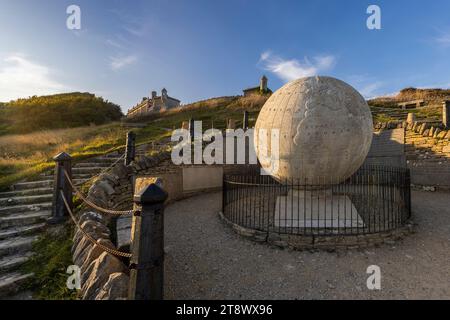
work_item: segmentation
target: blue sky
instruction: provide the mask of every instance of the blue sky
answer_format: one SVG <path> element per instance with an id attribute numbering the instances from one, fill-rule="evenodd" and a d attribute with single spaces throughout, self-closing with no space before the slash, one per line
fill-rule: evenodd
<path id="1" fill-rule="evenodd" d="M 87 91 L 95 93 L 121 105 L 124 111 L 155 90 L 168 89 L 170 95 L 180 99 L 185 103 L 216 96 L 240 94 L 242 89 L 256 84 L 263 73 L 269 77 L 269 87 L 276 90 L 289 80 L 306 75 L 331 75 L 351 84 L 367 97 L 394 93 L 405 87 L 450 87 L 450 1 L 377 1 L 349 0 L 273 1 L 229 0 L 225 1 L 199 0 L 144 1 L 94 0 L 0 0 L 0 101 L 7 101 L 18 97 L 72 91 Z M 76 3 L 81 9 L 81 30 L 67 30 L 66 25 L 66 7 Z M 369 30 L 366 25 L 367 7 L 376 3 L 381 9 L 382 30 Z"/>

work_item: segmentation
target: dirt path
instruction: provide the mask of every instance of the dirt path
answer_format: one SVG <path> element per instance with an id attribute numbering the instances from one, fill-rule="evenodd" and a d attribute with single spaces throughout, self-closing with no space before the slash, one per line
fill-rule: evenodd
<path id="1" fill-rule="evenodd" d="M 165 295 L 167 299 L 417 299 L 450 299 L 450 193 L 431 193 L 414 191 L 412 195 L 413 203 L 413 214 L 418 225 L 417 232 L 401 242 L 376 248 L 333 253 L 323 252 L 315 253 L 284 250 L 252 242 L 238 236 L 219 220 L 217 213 L 220 209 L 220 194 L 207 194 L 175 203 L 167 208 L 165 224 L 166 232 L 166 282 Z M 367 289 L 366 282 L 368 276 L 365 271 L 369 265 L 377 265 L 382 269 L 381 291 L 371 291 Z"/>

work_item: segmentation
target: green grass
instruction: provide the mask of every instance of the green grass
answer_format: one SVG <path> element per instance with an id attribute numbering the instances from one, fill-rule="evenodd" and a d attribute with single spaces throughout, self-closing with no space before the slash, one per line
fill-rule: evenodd
<path id="1" fill-rule="evenodd" d="M 34 255 L 25 264 L 20 270 L 24 273 L 34 273 L 34 276 L 24 285 L 24 289 L 32 290 L 34 299 L 53 300 L 72 300 L 77 298 L 77 291 L 67 289 L 66 282 L 69 275 L 66 272 L 67 268 L 73 264 L 71 253 L 73 230 L 68 226 L 64 226 L 57 232 L 45 232 L 33 245 L 33 249 Z"/>

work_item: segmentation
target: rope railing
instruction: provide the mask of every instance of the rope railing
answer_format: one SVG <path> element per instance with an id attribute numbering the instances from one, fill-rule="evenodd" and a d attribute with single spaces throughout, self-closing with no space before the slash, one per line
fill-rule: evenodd
<path id="1" fill-rule="evenodd" d="M 132 254 L 131 253 L 123 252 L 116 250 L 101 244 L 96 240 L 88 233 L 84 230 L 76 219 L 62 191 L 60 191 L 61 196 L 67 210 L 72 220 L 76 226 L 82 233 L 92 244 L 97 246 L 106 252 L 112 255 L 120 257 L 131 258 Z"/>
<path id="2" fill-rule="evenodd" d="M 64 170 L 64 173 L 66 178 L 70 185 L 77 195 L 78 196 L 82 199 L 84 203 L 102 213 L 113 215 L 128 215 L 132 214 L 133 210 L 126 210 L 122 211 L 118 210 L 113 210 L 102 208 L 86 198 L 83 194 L 74 184 L 66 170 Z"/>

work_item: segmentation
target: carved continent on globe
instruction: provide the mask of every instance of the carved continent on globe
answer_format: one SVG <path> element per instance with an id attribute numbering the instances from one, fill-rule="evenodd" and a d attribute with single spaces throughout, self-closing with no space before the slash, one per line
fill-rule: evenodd
<path id="1" fill-rule="evenodd" d="M 278 180 L 298 180 L 302 182 L 324 185 L 343 181 L 356 172 L 363 163 L 369 151 L 372 140 L 372 118 L 370 110 L 365 100 L 354 88 L 342 81 L 331 77 L 316 76 L 298 79 L 285 85 L 273 94 L 267 101 L 261 110 L 255 126 L 255 142 L 256 152 L 263 168 L 269 167 L 275 161 L 279 161 L 278 170 L 270 173 Z M 263 148 L 259 143 L 260 128 L 269 132 L 273 129 L 279 129 L 279 156 L 273 155 L 270 164 L 259 155 Z M 268 151 L 270 151 L 273 142 L 268 134 Z"/>

